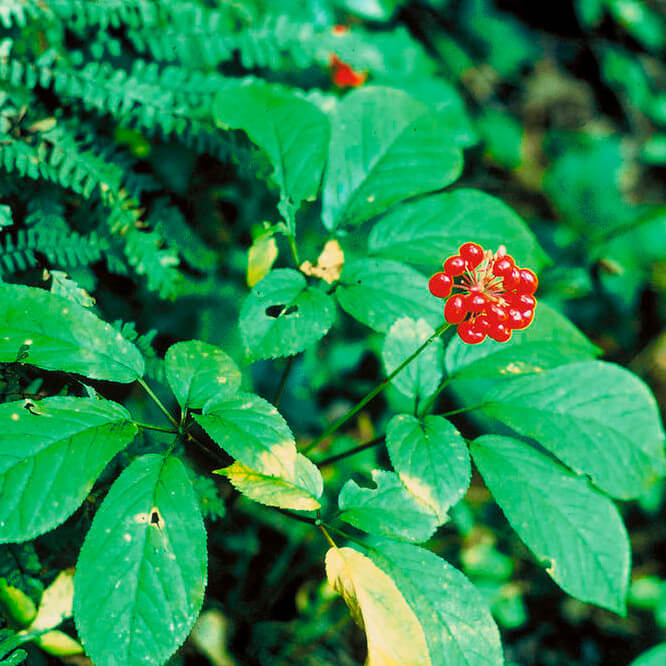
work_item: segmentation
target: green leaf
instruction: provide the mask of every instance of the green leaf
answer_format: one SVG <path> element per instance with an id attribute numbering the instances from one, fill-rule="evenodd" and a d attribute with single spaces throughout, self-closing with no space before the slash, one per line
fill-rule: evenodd
<path id="1" fill-rule="evenodd" d="M 424 631 L 432 666 L 468 666 L 473 665 L 500 666 L 504 663 L 498 630 L 480 593 L 463 574 L 430 551 L 411 544 L 406 544 L 383 538 L 373 538 L 368 541 L 370 548 L 368 556 L 394 583 L 418 619 Z"/>
<path id="2" fill-rule="evenodd" d="M 443 371 L 442 367 L 443 349 L 441 339 L 436 339 L 415 359 L 392 380 L 392 384 L 403 394 L 417 401 L 432 394 L 438 387 L 441 380 Z M 423 344 L 434 333 L 434 329 L 423 318 L 416 320 L 405 317 L 396 321 L 390 329 L 385 339 L 382 354 L 387 375 L 393 372 L 397 367 Z"/>
<path id="3" fill-rule="evenodd" d="M 66 520 L 83 502 L 108 462 L 135 437 L 137 429 L 124 407 L 111 401 L 74 397 L 51 397 L 37 402 L 19 401 L 0 404 L 0 538 L 0 542 L 15 542 L 33 538 L 50 530 Z"/>
<path id="4" fill-rule="evenodd" d="M 477 190 L 460 189 L 452 192 L 441 193 L 403 204 L 384 216 L 374 226 L 369 236 L 368 247 L 371 254 L 421 265 L 440 266 L 446 257 L 457 252 L 461 244 L 472 239 L 487 249 L 496 250 L 502 243 L 519 264 L 538 270 L 548 259 L 532 233 L 518 215 L 500 200 Z"/>
<path id="5" fill-rule="evenodd" d="M 422 317 L 434 328 L 443 322 L 443 309 L 440 301 L 430 295 L 425 276 L 412 268 L 396 261 L 381 259 L 359 259 L 345 264 L 335 294 L 342 308 L 353 317 L 370 327 L 380 332 L 387 332 L 396 320 L 406 316 L 415 319 Z"/>
<path id="6" fill-rule="evenodd" d="M 624 614 L 630 567 L 630 548 L 627 534 L 617 509 L 610 499 L 591 487 L 585 479 L 578 477 L 556 462 L 525 443 L 511 438 L 495 436 L 482 436 L 471 444 L 472 456 L 486 484 L 514 529 L 539 559 L 548 561 L 547 572 L 565 592 L 583 601 L 596 604 L 619 613 Z"/>
<path id="7" fill-rule="evenodd" d="M 110 325 L 101 320 L 84 308 L 41 289 L 17 285 L 0 284 L 0 362 L 14 362 L 18 360 L 48 370 L 78 373 L 91 378 L 127 383 L 133 382 L 144 374 L 144 361 L 138 349 L 124 338 Z"/>
<path id="8" fill-rule="evenodd" d="M 241 381 L 240 372 L 230 357 L 217 347 L 197 340 L 175 343 L 165 353 L 165 368 L 167 380 L 182 409 L 198 409 L 211 399 L 223 399 L 231 396 L 238 391 Z"/>
<path id="9" fill-rule="evenodd" d="M 338 502 L 341 513 L 339 518 L 361 530 L 370 533 L 396 537 L 411 541 L 424 542 L 433 534 L 438 524 L 437 516 L 423 503 L 409 493 L 394 473 L 380 470 L 372 470 L 372 480 L 376 488 L 361 488 L 352 480 L 347 481 L 340 492 Z"/>
<path id="10" fill-rule="evenodd" d="M 480 344 L 470 345 L 463 343 L 458 336 L 454 336 L 447 346 L 445 354 L 445 363 L 448 375 L 460 378 L 497 377 L 501 376 L 512 377 L 518 375 L 535 373 L 569 363 L 589 359 L 600 354 L 601 350 L 594 345 L 565 317 L 541 301 L 536 308 L 534 322 L 527 329 L 513 331 L 512 337 L 507 343 L 498 343 L 488 338 Z"/>
<path id="11" fill-rule="evenodd" d="M 638 658 L 631 662 L 630 666 L 662 666 L 666 661 L 666 642 L 653 647 L 641 654 Z"/>
<path id="12" fill-rule="evenodd" d="M 297 452 L 293 435 L 286 422 L 273 405 L 257 395 L 246 393 L 241 393 L 224 401 L 214 401 L 203 406 L 203 415 L 194 415 L 195 419 L 214 441 L 231 456 L 247 467 L 268 476 L 283 477 L 289 479 L 294 479 Z"/>
<path id="13" fill-rule="evenodd" d="M 323 480 L 317 467 L 305 456 L 298 453 L 295 464 L 294 481 L 266 475 L 251 469 L 239 462 L 235 462 L 230 466 L 214 472 L 227 477 L 231 483 L 237 490 L 253 500 L 265 505 L 304 511 L 313 511 L 319 509 L 321 505 L 318 499 L 323 493 Z"/>
<path id="14" fill-rule="evenodd" d="M 447 520 L 447 512 L 465 493 L 471 480 L 471 467 L 466 442 L 454 426 L 443 417 L 429 415 L 422 419 L 406 414 L 401 414 L 392 418 L 386 429 L 386 442 L 391 462 L 405 487 L 431 509 L 438 517 L 440 524 Z"/>
<path id="15" fill-rule="evenodd" d="M 366 86 L 348 94 L 332 113 L 332 125 L 328 166 L 325 178 L 323 201 L 323 220 L 326 227 L 332 229 L 351 224 L 359 224 L 381 213 L 402 200 L 447 186 L 459 176 L 462 168 L 462 155 L 440 118 L 425 105 L 402 91 L 386 87 Z"/>
<path id="16" fill-rule="evenodd" d="M 255 286 L 241 307 L 239 324 L 248 352 L 253 360 L 293 355 L 309 347 L 325 335 L 333 324 L 335 313 L 334 301 L 323 291 L 313 287 L 308 287 L 304 275 L 292 269 L 278 269 L 272 271 Z"/>
<path id="17" fill-rule="evenodd" d="M 615 497 L 626 499 L 639 496 L 655 479 L 664 474 L 663 433 L 656 403 L 649 389 L 638 377 L 616 365 L 594 361 L 566 365 L 534 375 L 520 377 L 491 389 L 484 397 L 483 410 L 508 425 L 521 434 L 535 439 L 575 471 L 589 476 L 596 485 Z"/>
<path id="18" fill-rule="evenodd" d="M 318 190 L 326 158 L 330 130 L 327 116 L 313 104 L 282 86 L 268 84 L 259 80 L 247 79 L 230 82 L 217 94 L 214 104 L 214 116 L 218 126 L 244 130 L 253 142 L 260 146 L 267 154 L 274 168 L 274 178 L 283 196 L 298 204 L 303 200 L 314 198 Z"/>
<path id="19" fill-rule="evenodd" d="M 150 454 L 136 459 L 114 483 L 96 514 L 81 550 L 76 568 L 74 610 L 77 630 L 90 658 L 98 665 L 122 664 L 128 666 L 164 663 L 183 642 L 191 630 L 203 602 L 207 570 L 206 535 L 197 501 L 183 464 L 176 458 Z"/>

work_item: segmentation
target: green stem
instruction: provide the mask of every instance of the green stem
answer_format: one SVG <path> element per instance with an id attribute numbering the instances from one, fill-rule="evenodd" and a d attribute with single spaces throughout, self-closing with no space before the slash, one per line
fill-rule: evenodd
<path id="1" fill-rule="evenodd" d="M 177 435 L 178 431 L 173 429 L 149 424 L 140 423 L 135 421 L 134 424 L 138 427 L 144 429 L 151 430 L 168 433 Z"/>
<path id="2" fill-rule="evenodd" d="M 485 406 L 485 402 L 474 406 L 463 407 L 446 412 L 439 415 L 445 417 L 455 415 L 461 413 L 472 411 L 479 409 Z"/>
<path id="3" fill-rule="evenodd" d="M 295 356 L 290 356 L 287 360 L 285 367 L 283 371 L 279 385 L 277 389 L 273 403 L 276 408 L 278 407 L 281 398 L 288 379 L 289 375 L 294 363 Z"/>
<path id="4" fill-rule="evenodd" d="M 337 545 L 332 538 L 329 533 L 326 529 L 323 524 L 320 523 L 318 526 L 319 528 L 322 532 L 325 538 L 331 547 L 336 548 L 337 548 Z"/>
<path id="5" fill-rule="evenodd" d="M 339 529 L 328 523 L 323 523 L 329 530 L 348 540 L 356 543 L 360 545 L 365 548 L 369 548 L 369 546 L 361 540 Z"/>
<path id="6" fill-rule="evenodd" d="M 319 468 L 326 466 L 345 458 L 377 445 L 384 441 L 386 435 L 381 435 L 381 436 L 335 455 L 324 459 L 318 463 L 316 463 Z"/>
<path id="7" fill-rule="evenodd" d="M 177 429 L 179 429 L 179 425 L 163 404 L 152 390 L 141 377 L 136 381 L 143 387 L 146 392 L 152 399 L 167 418 Z"/>
<path id="8" fill-rule="evenodd" d="M 420 410 L 419 416 L 422 417 L 429 412 L 432 408 L 437 399 L 446 387 L 452 381 L 453 377 L 447 377 L 440 385 L 436 391 L 430 397 Z"/>
<path id="9" fill-rule="evenodd" d="M 287 236 L 292 256 L 295 263 L 297 270 L 300 266 L 299 256 L 296 244 L 295 235 L 291 234 L 287 234 Z"/>
<path id="10" fill-rule="evenodd" d="M 406 359 L 392 372 L 353 407 L 345 414 L 337 420 L 319 437 L 312 442 L 304 449 L 304 454 L 318 446 L 360 411 L 373 399 L 387 387 L 393 378 L 397 375 L 416 358 L 436 339 L 440 336 L 452 325 L 445 321 L 421 346 Z"/>

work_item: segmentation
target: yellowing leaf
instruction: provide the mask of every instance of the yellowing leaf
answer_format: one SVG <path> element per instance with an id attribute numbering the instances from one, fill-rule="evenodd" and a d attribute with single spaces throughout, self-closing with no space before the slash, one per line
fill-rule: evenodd
<path id="1" fill-rule="evenodd" d="M 43 593 L 37 615 L 28 630 L 37 632 L 55 628 L 64 620 L 72 616 L 73 610 L 74 582 L 73 584 L 74 568 L 61 571 L 52 583 Z"/>
<path id="2" fill-rule="evenodd" d="M 368 655 L 366 666 L 431 666 L 425 635 L 419 621 L 390 577 L 373 564 L 371 560 L 356 550 L 349 548 L 331 548 L 326 555 L 326 568 L 328 580 L 332 586 L 344 599 L 356 622 L 364 627 L 367 639 Z"/>
<path id="3" fill-rule="evenodd" d="M 278 249 L 277 244 L 273 236 L 269 234 L 264 234 L 255 239 L 248 252 L 247 285 L 251 288 L 267 275 L 270 271 L 278 255 Z"/>
<path id="4" fill-rule="evenodd" d="M 317 499 L 321 494 L 322 490 L 320 481 L 321 477 L 316 467 L 306 458 L 299 454 L 295 464 L 294 480 L 290 479 L 266 475 L 252 469 L 237 461 L 227 467 L 216 472 L 227 477 L 235 488 L 251 499 L 266 505 L 302 511 L 313 511 L 319 509 L 321 505 Z"/>
<path id="5" fill-rule="evenodd" d="M 337 240 L 331 240 L 326 243 L 322 252 L 318 258 L 317 264 L 313 265 L 308 261 L 302 262 L 300 269 L 305 275 L 321 278 L 330 284 L 338 280 L 340 276 L 344 263 L 344 254 Z"/>
<path id="6" fill-rule="evenodd" d="M 37 610 L 31 598 L 19 589 L 8 585 L 4 578 L 0 578 L 0 614 L 13 624 L 21 627 L 29 625 L 37 614 Z"/>
<path id="7" fill-rule="evenodd" d="M 61 657 L 82 654 L 84 650 L 80 643 L 68 635 L 61 631 L 55 630 L 46 633 L 36 639 L 36 642 L 42 650 L 50 654 Z"/>

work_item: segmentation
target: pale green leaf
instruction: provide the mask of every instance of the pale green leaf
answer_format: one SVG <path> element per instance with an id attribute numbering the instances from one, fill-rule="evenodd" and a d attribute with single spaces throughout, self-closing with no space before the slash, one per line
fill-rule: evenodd
<path id="1" fill-rule="evenodd" d="M 217 347 L 197 340 L 173 344 L 165 353 L 165 368 L 167 381 L 182 408 L 200 409 L 209 400 L 230 397 L 238 391 L 241 381 L 240 372 L 230 357 Z"/>
<path id="2" fill-rule="evenodd" d="M 321 505 L 318 500 L 323 491 L 323 480 L 317 467 L 305 456 L 298 454 L 295 465 L 294 480 L 266 475 L 251 469 L 239 462 L 235 462 L 230 466 L 215 472 L 227 477 L 231 483 L 237 490 L 253 500 L 268 506 L 276 506 L 281 508 L 305 511 L 313 511 L 319 509 Z"/>
<path id="3" fill-rule="evenodd" d="M 366 86 L 348 94 L 332 113 L 332 125 L 328 164 L 325 180 L 323 202 L 323 220 L 328 230 L 351 224 L 358 224 L 381 213 L 402 200 L 447 186 L 459 176 L 462 166 L 461 153 L 440 118 L 425 105 L 402 91 L 386 87 Z"/>
<path id="4" fill-rule="evenodd" d="M 601 351 L 594 345 L 565 317 L 541 301 L 536 308 L 534 321 L 527 329 L 514 331 L 510 340 L 505 343 L 499 343 L 488 338 L 478 345 L 469 345 L 462 342 L 458 336 L 454 336 L 447 346 L 445 354 L 445 363 L 448 374 L 457 378 L 498 377 L 504 376 L 510 378 L 518 375 L 535 373 L 569 363 L 589 359 L 598 355 Z"/>
<path id="5" fill-rule="evenodd" d="M 97 665 L 142 666 L 146 664 L 163 664 L 185 640 L 195 622 L 203 601 L 207 569 L 206 534 L 197 501 L 183 464 L 176 458 L 150 454 L 136 459 L 114 483 L 96 514 L 80 553 L 76 569 L 74 607 L 76 626 L 87 653 Z"/>
<path id="6" fill-rule="evenodd" d="M 372 470 L 372 478 L 375 488 L 361 488 L 352 480 L 347 481 L 339 494 L 338 503 L 341 513 L 339 518 L 361 530 L 369 533 L 396 537 L 411 541 L 422 542 L 427 540 L 434 532 L 438 524 L 438 519 L 428 506 L 415 497 L 411 495 L 394 473 L 378 470 Z"/>
<path id="7" fill-rule="evenodd" d="M 498 630 L 480 593 L 464 575 L 433 553 L 420 547 L 384 538 L 373 538 L 368 541 L 370 548 L 367 555 L 377 567 L 390 577 L 418 620 L 424 631 L 432 666 L 500 666 L 504 663 Z"/>
<path id="8" fill-rule="evenodd" d="M 195 419 L 214 441 L 231 456 L 247 467 L 264 475 L 294 479 L 297 452 L 293 435 L 286 422 L 273 405 L 257 395 L 246 393 L 241 393 L 224 401 L 214 401 L 204 406 L 202 415 L 194 415 Z"/>
<path id="9" fill-rule="evenodd" d="M 361 259 L 345 264 L 340 279 L 340 283 L 335 293 L 341 307 L 353 317 L 370 327 L 380 332 L 387 332 L 397 319 L 407 316 L 414 319 L 423 318 L 433 328 L 441 324 L 443 320 L 443 309 L 441 301 L 433 297 L 428 291 L 427 280 L 425 276 L 412 268 L 393 260 L 375 259 Z"/>
<path id="10" fill-rule="evenodd" d="M 666 662 L 666 642 L 653 647 L 641 654 L 638 658 L 631 662 L 630 666 L 663 666 Z"/>
<path id="11" fill-rule="evenodd" d="M 366 556 L 357 550 L 346 548 L 331 548 L 326 555 L 326 572 L 329 583 L 343 598 L 357 624 L 366 632 L 368 651 L 367 666 L 431 666 L 436 663 L 430 660 L 423 630 L 416 616 L 396 586 L 395 582 Z"/>
<path id="12" fill-rule="evenodd" d="M 432 394 L 438 388 L 443 372 L 443 348 L 441 339 L 436 339 L 415 359 L 393 378 L 392 383 L 401 393 L 418 401 Z M 391 373 L 429 338 L 433 335 L 434 329 L 422 318 L 416 320 L 405 317 L 396 321 L 391 327 L 385 339 L 382 354 L 387 375 Z"/>
<path id="13" fill-rule="evenodd" d="M 14 362 L 18 360 L 48 370 L 79 373 L 91 378 L 128 383 L 140 378 L 144 371 L 144 361 L 138 349 L 112 327 L 84 308 L 66 299 L 41 289 L 18 285 L 0 284 L 0 362 Z"/>
<path id="14" fill-rule="evenodd" d="M 526 443 L 508 437 L 482 436 L 470 444 L 473 458 L 490 491 L 514 529 L 539 559 L 546 562 L 548 573 L 563 590 L 580 600 L 599 605 L 619 613 L 624 613 L 630 566 L 630 548 L 627 534 L 617 509 L 610 499 L 590 486 L 588 481 L 573 474 L 559 464 Z"/>
<path id="15" fill-rule="evenodd" d="M 335 313 L 334 303 L 330 296 L 318 288 L 308 287 L 304 275 L 292 269 L 277 269 L 272 271 L 255 286 L 242 305 L 240 314 L 239 325 L 248 353 L 253 360 L 292 355 L 302 351 L 316 342 L 325 335 L 333 324 Z"/>
<path id="16" fill-rule="evenodd" d="M 422 419 L 406 414 L 400 414 L 392 418 L 386 429 L 386 442 L 391 462 L 401 481 L 411 494 L 418 498 L 429 507 L 438 517 L 440 523 L 446 522 L 448 509 L 462 498 L 470 484 L 471 468 L 466 442 L 454 426 L 443 417 L 429 415 Z"/>
<path id="17" fill-rule="evenodd" d="M 546 256 L 530 230 L 516 213 L 500 200 L 480 191 L 471 189 L 459 189 L 452 192 L 441 193 L 403 204 L 392 211 L 376 223 L 369 236 L 368 247 L 371 254 L 421 265 L 440 266 L 447 257 L 458 252 L 459 246 L 463 243 L 472 240 L 493 251 L 503 244 L 518 264 L 537 270 L 546 262 Z"/>
<path id="18" fill-rule="evenodd" d="M 133 439 L 137 430 L 125 408 L 111 401 L 74 397 L 51 397 L 37 402 L 19 401 L 0 404 L 0 542 L 15 542 L 33 538 L 55 527 L 71 515 L 85 499 L 108 462 Z"/>
<path id="19" fill-rule="evenodd" d="M 219 126 L 244 130 L 253 142 L 260 146 L 267 154 L 274 168 L 274 178 L 284 196 L 297 204 L 304 199 L 314 198 L 318 190 L 325 162 L 329 137 L 329 124 L 327 116 L 314 105 L 283 86 L 268 84 L 258 79 L 247 79 L 230 82 L 219 91 L 214 102 L 214 117 Z"/>
<path id="20" fill-rule="evenodd" d="M 590 361 L 566 365 L 533 375 L 523 376 L 497 386 L 485 394 L 483 410 L 525 436 L 532 437 L 579 474 L 587 474 L 598 487 L 615 497 L 626 499 L 638 496 L 660 476 L 664 474 L 663 432 L 655 399 L 645 384 L 636 376 L 617 365 L 596 361 Z"/>

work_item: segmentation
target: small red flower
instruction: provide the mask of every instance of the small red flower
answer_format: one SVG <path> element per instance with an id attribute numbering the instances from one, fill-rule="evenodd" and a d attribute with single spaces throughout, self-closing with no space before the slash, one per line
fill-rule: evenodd
<path id="1" fill-rule="evenodd" d="M 330 59 L 331 75 L 334 84 L 340 88 L 353 87 L 357 87 L 363 85 L 367 78 L 367 72 L 357 72 L 348 64 L 343 61 L 335 54 L 331 54 Z"/>
<path id="2" fill-rule="evenodd" d="M 429 282 L 430 293 L 441 298 L 449 297 L 445 304 L 444 315 L 447 322 L 458 325 L 458 335 L 466 344 L 478 344 L 488 337 L 499 342 L 506 342 L 511 338 L 512 330 L 526 328 L 533 322 L 536 303 L 534 295 L 538 285 L 538 278 L 532 270 L 516 266 L 513 259 L 502 245 L 495 253 L 469 241 L 461 246 L 458 254 L 447 258 L 443 265 L 443 271 L 432 276 Z"/>
<path id="3" fill-rule="evenodd" d="M 347 26 L 343 24 L 337 24 L 332 27 L 332 31 L 334 35 L 339 36 L 343 35 L 349 32 L 350 30 L 349 26 Z"/>

